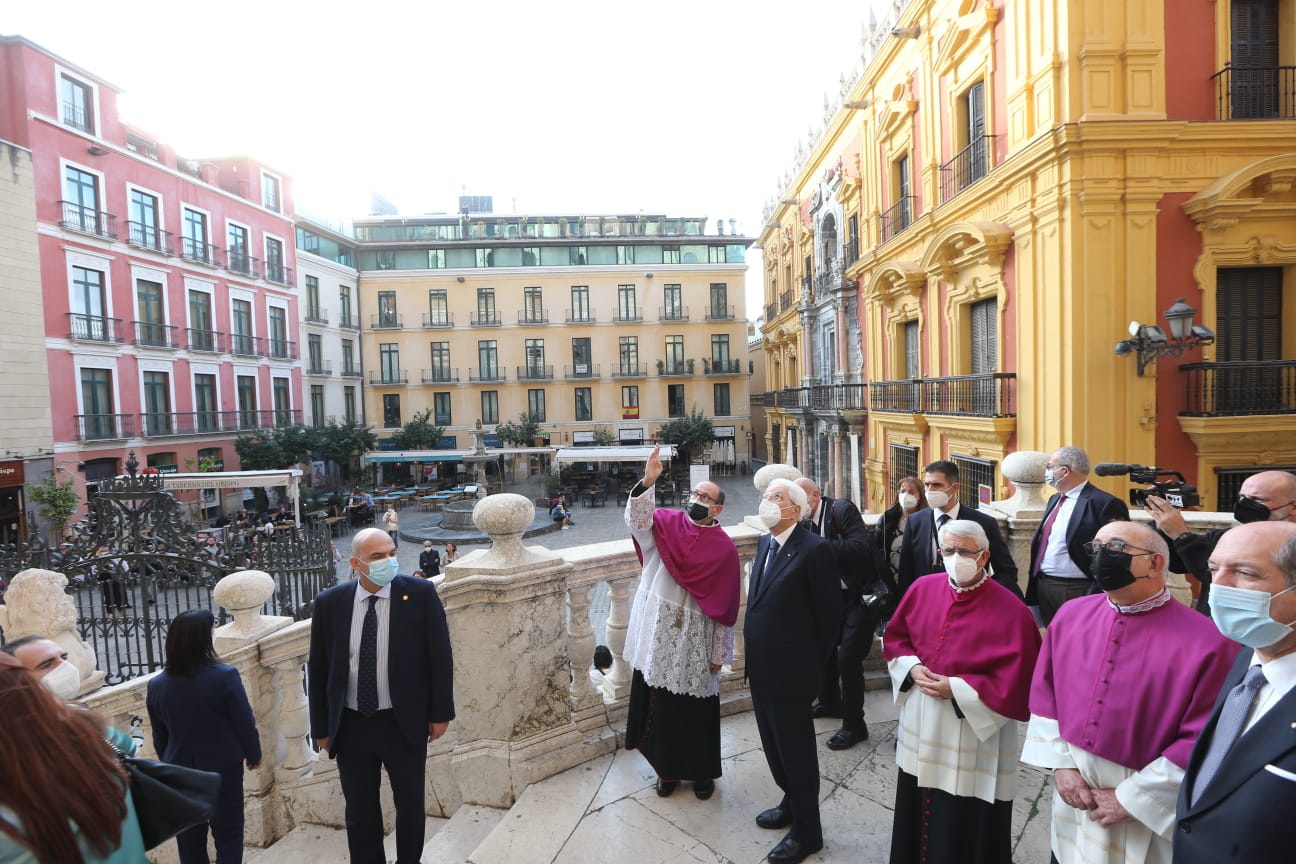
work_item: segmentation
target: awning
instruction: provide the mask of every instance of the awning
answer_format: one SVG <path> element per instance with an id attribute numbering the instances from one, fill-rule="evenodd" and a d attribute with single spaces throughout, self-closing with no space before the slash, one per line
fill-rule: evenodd
<path id="1" fill-rule="evenodd" d="M 558 463 L 599 462 L 632 462 L 645 463 L 655 447 L 652 446 L 595 446 L 591 447 L 562 448 L 557 451 L 556 456 Z M 674 445 L 663 445 L 660 455 L 663 461 L 670 461 L 675 454 Z"/>
<path id="2" fill-rule="evenodd" d="M 403 463 L 408 462 L 423 463 L 461 461 L 466 455 L 472 455 L 475 451 L 468 449 L 450 450 L 390 451 L 376 451 L 365 454 L 364 460 L 369 463 Z"/>
<path id="3" fill-rule="evenodd" d="M 221 489 L 289 486 L 295 490 L 295 480 L 302 478 L 302 471 L 298 469 L 254 471 L 232 471 L 205 473 L 181 473 L 160 475 L 163 480 L 163 488 L 168 490 Z"/>

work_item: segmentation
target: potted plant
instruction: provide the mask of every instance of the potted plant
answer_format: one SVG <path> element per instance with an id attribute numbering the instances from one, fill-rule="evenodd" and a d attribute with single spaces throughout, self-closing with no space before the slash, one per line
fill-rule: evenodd
<path id="1" fill-rule="evenodd" d="M 665 368 L 665 360 L 660 358 L 656 360 L 657 371 L 659 375 L 664 374 Z"/>
<path id="2" fill-rule="evenodd" d="M 686 361 L 688 372 L 690 374 L 694 374 L 695 364 L 694 358 L 688 358 Z"/>

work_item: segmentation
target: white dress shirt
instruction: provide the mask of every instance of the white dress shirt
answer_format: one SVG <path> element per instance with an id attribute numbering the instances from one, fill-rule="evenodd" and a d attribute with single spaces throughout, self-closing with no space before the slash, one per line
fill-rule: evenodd
<path id="1" fill-rule="evenodd" d="M 1266 682 L 1258 691 L 1254 705 L 1243 730 L 1244 734 L 1296 686 L 1296 652 L 1291 652 L 1261 665 Z M 1262 662 L 1253 655 L 1251 665 Z"/>
<path id="2" fill-rule="evenodd" d="M 1050 576 L 1065 578 L 1088 579 L 1089 575 L 1080 570 L 1071 557 L 1067 548 L 1067 535 L 1070 520 L 1075 511 L 1080 493 L 1087 484 L 1087 480 L 1074 488 L 1062 494 L 1064 498 L 1056 505 L 1059 509 L 1051 528 L 1041 564 L 1041 571 Z"/>
<path id="3" fill-rule="evenodd" d="M 375 609 L 377 621 L 377 690 L 379 711 L 392 708 L 388 674 L 389 650 L 391 585 L 385 585 L 374 595 L 365 590 L 359 579 L 355 579 L 356 595 L 353 607 L 349 645 L 349 657 L 347 687 L 345 706 L 353 710 L 357 709 L 357 685 L 359 654 L 364 618 L 368 608 L 368 598 L 375 596 L 379 598 Z"/>

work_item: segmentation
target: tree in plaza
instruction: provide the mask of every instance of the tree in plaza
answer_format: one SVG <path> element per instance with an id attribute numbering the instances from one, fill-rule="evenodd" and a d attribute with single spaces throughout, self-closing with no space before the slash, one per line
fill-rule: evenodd
<path id="1" fill-rule="evenodd" d="M 233 444 L 240 459 L 242 470 L 273 470 L 287 468 L 291 463 L 287 457 L 274 432 L 240 435 Z"/>
<path id="2" fill-rule="evenodd" d="M 80 498 L 74 490 L 74 481 L 70 479 L 60 484 L 51 473 L 41 484 L 30 487 L 30 497 L 37 503 L 42 517 L 51 524 L 50 542 L 56 544 L 62 538 L 64 529 L 71 517 L 80 505 Z"/>
<path id="3" fill-rule="evenodd" d="M 611 446 L 617 444 L 617 439 L 614 433 L 606 427 L 598 427 L 593 430 L 592 439 L 594 445 L 599 446 Z"/>
<path id="4" fill-rule="evenodd" d="M 701 455 L 704 446 L 711 443 L 715 437 L 711 421 L 695 407 L 688 416 L 672 420 L 662 426 L 658 437 L 661 442 L 673 444 L 681 451 L 681 461 L 686 464 L 695 457 Z"/>
<path id="5" fill-rule="evenodd" d="M 431 421 L 432 412 L 430 408 L 414 414 L 413 418 L 399 431 L 392 437 L 397 450 L 426 450 L 435 448 L 444 431 L 444 427 L 433 425 Z"/>
<path id="6" fill-rule="evenodd" d="M 519 422 L 508 422 L 498 425 L 496 431 L 502 441 L 513 446 L 530 446 L 534 438 L 540 434 L 540 418 L 532 412 L 525 412 L 520 415 Z"/>
<path id="7" fill-rule="evenodd" d="M 355 422 L 341 424 L 331 421 L 327 425 L 317 428 L 318 438 L 318 449 L 321 459 L 334 462 L 340 469 L 343 485 L 349 484 L 352 478 L 359 473 L 359 458 L 365 452 L 376 449 L 377 445 L 377 438 L 370 428 Z"/>

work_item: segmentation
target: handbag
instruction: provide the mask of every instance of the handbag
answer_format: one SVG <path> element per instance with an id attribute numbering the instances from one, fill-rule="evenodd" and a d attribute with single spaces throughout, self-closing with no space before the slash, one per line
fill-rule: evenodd
<path id="1" fill-rule="evenodd" d="M 189 828 L 208 822 L 216 807 L 221 783 L 221 774 L 128 755 L 111 742 L 107 741 L 127 772 L 138 823 L 146 849 L 152 849 Z"/>

